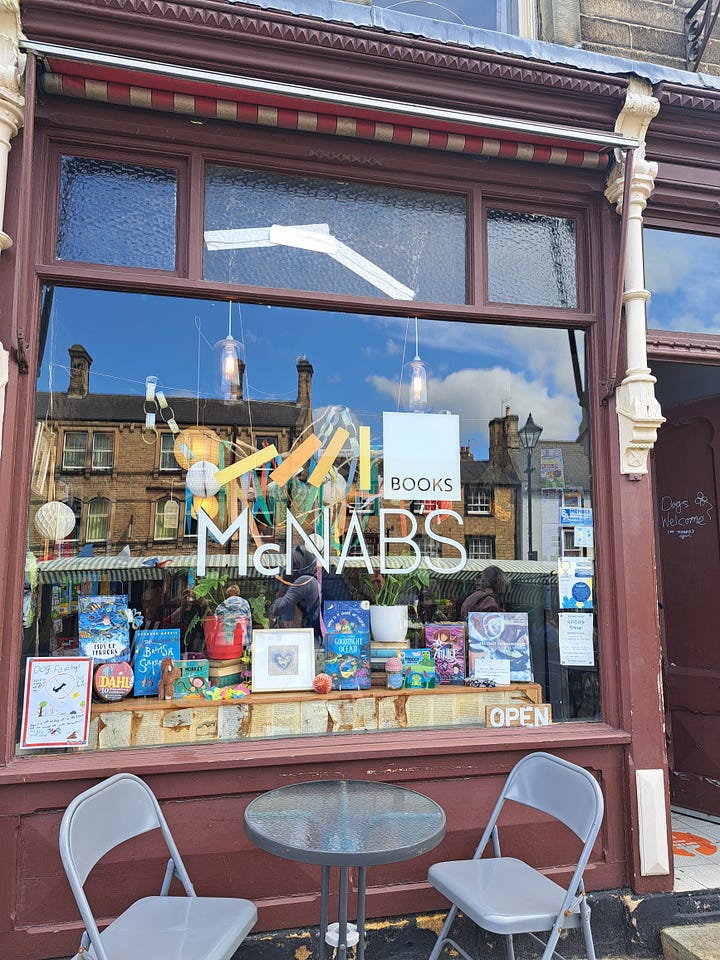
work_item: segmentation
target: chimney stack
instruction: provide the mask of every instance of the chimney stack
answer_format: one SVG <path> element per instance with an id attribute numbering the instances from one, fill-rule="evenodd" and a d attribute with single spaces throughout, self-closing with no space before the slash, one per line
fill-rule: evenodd
<path id="1" fill-rule="evenodd" d="M 84 398 L 89 392 L 89 377 L 92 358 L 81 344 L 75 344 L 69 348 L 70 362 L 70 378 L 67 397 Z"/>
<path id="2" fill-rule="evenodd" d="M 510 466 L 509 450 L 519 448 L 518 423 L 518 416 L 510 414 L 510 406 L 506 406 L 504 417 L 495 418 L 489 422 L 489 458 L 491 462 L 499 466 Z"/>
<path id="3" fill-rule="evenodd" d="M 312 366 L 305 355 L 301 355 L 298 359 L 296 364 L 298 380 L 297 397 L 297 403 L 304 406 L 311 407 L 312 379 L 314 371 Z"/>

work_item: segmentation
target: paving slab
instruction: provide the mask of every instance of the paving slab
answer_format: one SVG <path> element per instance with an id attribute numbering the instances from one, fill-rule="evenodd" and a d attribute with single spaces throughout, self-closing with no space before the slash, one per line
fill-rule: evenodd
<path id="1" fill-rule="evenodd" d="M 720 923 L 708 923 L 704 924 L 693 924 L 666 928 L 661 931 L 661 941 L 665 960 L 720 960 Z"/>

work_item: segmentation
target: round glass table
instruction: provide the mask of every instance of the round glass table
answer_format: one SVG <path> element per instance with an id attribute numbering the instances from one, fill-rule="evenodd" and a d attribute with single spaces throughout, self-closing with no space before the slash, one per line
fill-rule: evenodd
<path id="1" fill-rule="evenodd" d="M 357 960 L 364 960 L 365 889 L 367 866 L 407 860 L 431 850 L 443 839 L 445 832 L 445 813 L 437 803 L 415 791 L 385 783 L 353 780 L 319 780 L 294 784 L 269 791 L 252 801 L 245 810 L 244 823 L 247 836 L 259 847 L 278 856 L 299 862 L 321 865 L 320 959 L 324 959 L 326 941 L 337 947 L 339 960 L 345 960 L 348 947 L 357 941 Z M 331 867 L 339 867 L 339 894 L 338 923 L 328 929 L 328 904 Z M 358 868 L 357 924 L 348 924 L 348 871 L 352 866 Z"/>

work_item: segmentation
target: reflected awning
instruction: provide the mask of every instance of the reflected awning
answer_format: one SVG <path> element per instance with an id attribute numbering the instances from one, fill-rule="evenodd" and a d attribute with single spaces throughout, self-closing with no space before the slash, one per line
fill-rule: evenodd
<path id="1" fill-rule="evenodd" d="M 46 93 L 206 119 L 219 120 L 464 154 L 593 169 L 606 169 L 615 150 L 636 148 L 637 140 L 607 132 L 441 108 L 428 104 L 388 100 L 351 93 L 147 61 L 26 41 L 23 48 L 41 56 L 46 67 L 39 84 Z"/>

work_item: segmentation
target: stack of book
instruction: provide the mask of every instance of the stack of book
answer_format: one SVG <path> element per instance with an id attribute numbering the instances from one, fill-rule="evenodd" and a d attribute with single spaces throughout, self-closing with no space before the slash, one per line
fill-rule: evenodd
<path id="1" fill-rule="evenodd" d="M 220 687 L 235 685 L 241 683 L 246 679 L 243 672 L 246 668 L 246 664 L 239 658 L 225 660 L 209 660 L 209 664 L 208 677 L 210 685 Z"/>

